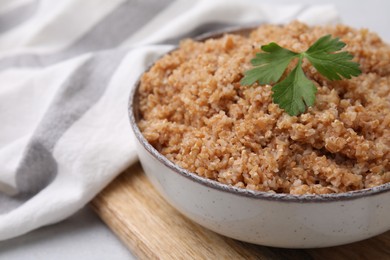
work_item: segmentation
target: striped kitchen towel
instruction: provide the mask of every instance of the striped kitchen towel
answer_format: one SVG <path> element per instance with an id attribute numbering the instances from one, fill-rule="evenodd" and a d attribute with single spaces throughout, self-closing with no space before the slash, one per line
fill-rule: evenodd
<path id="1" fill-rule="evenodd" d="M 0 5 L 0 228 L 0 240 L 11 238 L 45 225 L 57 222 L 73 214 L 87 203 L 116 176 L 137 159 L 127 115 L 127 102 L 131 87 L 147 65 L 174 46 L 181 38 L 194 36 L 200 33 L 229 26 L 260 22 L 282 23 L 295 19 L 299 19 L 309 23 L 324 23 L 337 21 L 337 14 L 333 6 L 271 5 L 263 4 L 259 1 L 244 0 L 182 1 L 173 2 L 169 0 L 63 0 L 59 1 L 1 0 Z"/>

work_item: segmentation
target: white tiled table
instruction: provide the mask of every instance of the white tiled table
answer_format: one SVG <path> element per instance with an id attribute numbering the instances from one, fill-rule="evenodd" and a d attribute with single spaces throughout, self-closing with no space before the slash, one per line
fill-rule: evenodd
<path id="1" fill-rule="evenodd" d="M 89 208 L 85 208 L 70 218 L 58 224 L 42 228 L 20 237 L 0 243 L 0 259 L 14 260 L 19 259 L 54 259 L 58 260 L 65 259 L 108 259 L 112 260 L 119 259 L 135 259 L 132 255 L 110 230 L 99 219 Z M 296 3 L 313 4 L 334 4 L 337 8 L 341 16 L 343 23 L 356 27 L 365 27 L 377 32 L 384 39 L 390 43 L 390 1 L 384 0 L 371 0 L 367 1 L 357 0 L 299 0 L 295 1 L 283 0 L 259 0 L 267 3 L 280 4 Z"/>

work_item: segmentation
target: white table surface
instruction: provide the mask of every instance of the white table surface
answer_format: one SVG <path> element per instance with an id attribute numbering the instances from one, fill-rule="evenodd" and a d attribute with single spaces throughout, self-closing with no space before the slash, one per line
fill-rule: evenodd
<path id="1" fill-rule="evenodd" d="M 44 260 L 48 259 L 59 260 L 73 259 L 76 260 L 81 259 L 85 260 L 92 259 L 96 260 L 103 259 L 112 260 L 131 259 L 135 259 L 131 253 L 89 207 L 86 207 L 68 219 L 57 224 L 41 228 L 20 237 L 5 241 L 0 243 L 0 260 Z"/>
<path id="2" fill-rule="evenodd" d="M 81 259 L 85 260 L 92 259 L 96 260 L 101 259 L 135 259 L 133 255 L 94 213 L 90 208 L 86 207 L 77 213 L 72 217 L 60 223 L 41 228 L 28 234 L 9 240 L 0 243 L 0 259 L 14 260 L 33 259 L 53 259 L 57 260 L 66 259 Z M 293 3 L 316 4 L 334 4 L 339 11 L 343 23 L 356 27 L 364 27 L 376 32 L 384 39 L 390 43 L 390 1 L 384 0 L 302 0 L 295 1 L 283 0 L 259 0 L 267 3 L 284 4 Z"/>

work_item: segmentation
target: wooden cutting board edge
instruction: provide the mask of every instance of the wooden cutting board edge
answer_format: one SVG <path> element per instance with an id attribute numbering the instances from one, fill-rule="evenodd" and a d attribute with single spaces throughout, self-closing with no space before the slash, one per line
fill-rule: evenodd
<path id="1" fill-rule="evenodd" d="M 208 230 L 189 220 L 167 203 L 157 192 L 148 181 L 138 162 L 119 176 L 99 194 L 95 198 L 91 203 L 92 208 L 100 217 L 118 236 L 137 258 L 142 259 L 277 259 L 378 259 L 390 259 L 390 231 L 383 234 L 367 240 L 347 245 L 329 248 L 311 249 L 285 249 L 260 246 L 242 242 L 225 237 Z"/>

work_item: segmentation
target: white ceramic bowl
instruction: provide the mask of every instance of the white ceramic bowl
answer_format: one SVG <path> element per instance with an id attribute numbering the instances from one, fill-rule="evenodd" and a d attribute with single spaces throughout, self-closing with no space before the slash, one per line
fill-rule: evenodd
<path id="1" fill-rule="evenodd" d="M 129 114 L 131 125 L 137 141 L 137 148 L 140 161 L 146 174 L 153 185 L 170 204 L 190 219 L 199 224 L 222 235 L 243 241 L 262 245 L 287 248 L 310 248 L 334 246 L 362 240 L 390 230 L 390 183 L 368 189 L 338 194 L 316 195 L 304 195 L 274 194 L 237 188 L 201 177 L 182 168 L 167 159 L 148 143 L 136 125 L 139 118 L 137 96 L 139 81 L 131 93 L 129 105 Z M 221 32 L 201 38 L 219 37 Z"/>

